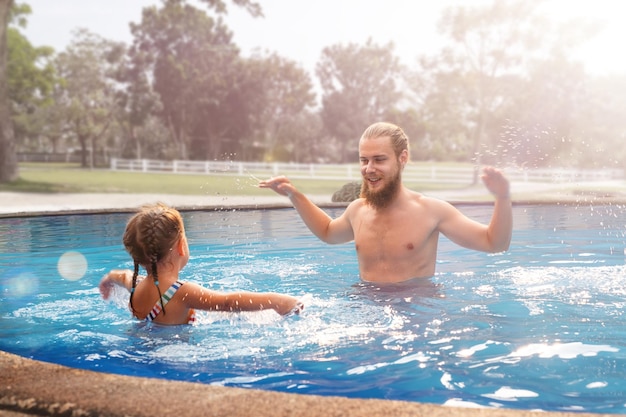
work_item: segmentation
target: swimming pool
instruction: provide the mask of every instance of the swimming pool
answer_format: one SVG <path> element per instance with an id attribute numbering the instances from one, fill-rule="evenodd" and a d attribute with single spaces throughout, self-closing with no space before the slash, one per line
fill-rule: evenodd
<path id="1" fill-rule="evenodd" d="M 0 349 L 30 358 L 98 371 L 305 394 L 338 395 L 356 398 L 383 398 L 452 405 L 618 413 L 626 412 L 626 384 L 623 380 L 626 346 L 622 313 L 626 297 L 626 209 L 621 206 L 515 206 L 515 229 L 510 252 L 490 255 L 466 250 L 441 239 L 436 277 L 418 284 L 382 288 L 360 283 L 353 245 L 328 246 L 310 235 L 292 209 L 247 211 L 193 211 L 184 213 L 192 257 L 183 275 L 206 286 L 223 290 L 279 291 L 303 296 L 307 306 L 302 316 L 282 318 L 271 312 L 237 314 L 200 313 L 198 325 L 169 327 L 146 326 L 131 319 L 126 307 L 127 295 L 119 292 L 111 303 L 100 300 L 96 285 L 106 270 L 131 265 L 119 242 L 128 214 L 69 215 L 1 219 L 0 224 Z M 461 206 L 462 211 L 481 221 L 487 221 L 492 208 L 481 206 Z M 84 277 L 80 272 L 80 256 L 67 257 L 76 251 L 86 260 Z"/>

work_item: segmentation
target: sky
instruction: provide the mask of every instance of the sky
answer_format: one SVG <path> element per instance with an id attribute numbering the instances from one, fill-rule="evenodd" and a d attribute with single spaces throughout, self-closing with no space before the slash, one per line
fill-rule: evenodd
<path id="1" fill-rule="evenodd" d="M 257 49 L 271 51 L 300 63 L 306 70 L 313 71 L 324 47 L 339 43 L 344 44 L 350 43 L 363 44 L 369 39 L 381 46 L 393 41 L 395 52 L 402 62 L 409 65 L 415 62 L 418 56 L 435 54 L 443 44 L 443 38 L 437 33 L 437 24 L 444 7 L 460 5 L 483 5 L 491 2 L 486 0 L 387 0 L 383 1 L 365 0 L 256 0 L 261 4 L 265 17 L 255 19 L 246 12 L 231 4 L 225 21 L 234 34 L 234 41 L 240 48 L 244 56 Z M 160 0 L 17 0 L 29 4 L 33 10 L 25 34 L 34 46 L 52 46 L 59 52 L 68 45 L 76 28 L 83 27 L 108 39 L 130 43 L 132 39 L 128 22 L 140 22 L 143 7 L 161 4 Z M 626 28 L 620 0 L 547 0 L 546 13 L 556 19 L 581 16 L 601 22 L 604 30 L 579 49 L 573 58 L 583 61 L 587 70 L 594 74 L 626 73 L 626 56 L 622 42 L 626 37 Z"/>

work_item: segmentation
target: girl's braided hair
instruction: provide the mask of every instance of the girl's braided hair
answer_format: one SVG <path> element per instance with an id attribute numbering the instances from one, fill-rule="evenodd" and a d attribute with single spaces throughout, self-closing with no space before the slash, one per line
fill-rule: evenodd
<path id="1" fill-rule="evenodd" d="M 134 261 L 134 269 L 129 303 L 133 312 L 135 312 L 132 302 L 140 265 L 146 269 L 148 275 L 152 277 L 158 290 L 162 309 L 165 315 L 161 291 L 158 286 L 157 264 L 167 256 L 178 240 L 182 237 L 184 230 L 182 217 L 178 211 L 161 203 L 145 206 L 128 221 L 123 238 L 123 245 Z"/>

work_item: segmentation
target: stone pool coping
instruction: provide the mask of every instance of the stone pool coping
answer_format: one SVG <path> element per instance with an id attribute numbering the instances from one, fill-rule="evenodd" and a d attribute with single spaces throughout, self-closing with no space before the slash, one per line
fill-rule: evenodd
<path id="1" fill-rule="evenodd" d="M 35 415 L 52 416 L 150 416 L 161 415 L 245 417 L 319 416 L 390 417 L 416 416 L 479 417 L 535 417 L 540 412 L 497 408 L 462 408 L 423 403 L 369 399 L 350 399 L 342 397 L 305 395 L 237 388 L 229 388 L 196 383 L 124 376 L 77 369 L 30 359 L 0 351 L 0 416 L 22 417 Z M 287 199 L 279 196 L 245 197 L 104 194 L 35 194 L 0 192 L 0 218 L 78 213 L 129 212 L 146 203 L 160 201 L 183 210 L 206 209 L 242 209 L 291 207 Z M 516 186 L 512 185 L 514 203 L 614 203 L 625 204 L 625 193 L 565 193 L 553 187 L 533 185 L 533 189 L 516 195 Z M 461 204 L 490 202 L 489 195 L 468 189 L 427 194 Z M 557 417 L 611 416 L 607 414 L 548 412 L 541 411 L 542 416 Z M 330 196 L 313 196 L 314 202 L 328 207 L 342 203 L 331 203 Z"/>
<path id="2" fill-rule="evenodd" d="M 609 415 L 561 412 L 544 412 L 488 408 L 461 408 L 422 403 L 373 399 L 351 399 L 342 397 L 293 394 L 240 388 L 229 388 L 196 383 L 117 375 L 77 369 L 30 359 L 0 351 L 0 416 L 22 417 L 35 415 L 44 416 L 95 416 L 124 417 L 128 416 L 147 417 L 175 415 L 188 417 L 203 416 L 225 417 L 342 416 L 367 417 L 402 417 L 406 416 L 451 417 L 536 417 L 540 415 L 548 417 L 596 417 Z"/>
<path id="3" fill-rule="evenodd" d="M 149 194 L 91 193 L 25 193 L 0 191 L 0 218 L 89 213 L 132 212 L 144 204 L 161 202 L 181 210 L 250 209 L 273 208 L 289 208 L 293 206 L 286 197 L 272 194 L 265 196 L 225 196 Z M 626 180 L 569 185 L 559 184 L 511 184 L 513 204 L 626 204 Z M 482 186 L 458 189 L 429 191 L 423 194 L 444 200 L 454 204 L 492 204 L 493 198 Z M 333 203 L 330 195 L 314 195 L 308 197 L 321 207 L 342 207 L 347 203 Z"/>
<path id="4" fill-rule="evenodd" d="M 268 191 L 268 195 L 250 196 L 226 195 L 182 195 L 160 194 L 85 193 L 27 193 L 0 191 L 0 218 L 45 215 L 115 212 L 133 212 L 141 205 L 159 201 L 181 210 L 235 209 L 283 208 L 292 207 L 288 199 Z M 513 204 L 626 204 L 626 180 L 565 183 L 510 183 Z M 432 190 L 424 191 L 425 195 L 445 200 L 454 204 L 490 204 L 494 200 L 483 185 L 454 189 Z M 330 195 L 308 195 L 317 204 L 324 207 L 345 206 L 345 203 L 333 203 Z"/>

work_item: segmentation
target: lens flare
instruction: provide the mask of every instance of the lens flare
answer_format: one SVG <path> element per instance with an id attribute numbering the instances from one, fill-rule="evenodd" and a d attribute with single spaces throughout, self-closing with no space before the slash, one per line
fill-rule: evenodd
<path id="1" fill-rule="evenodd" d="M 85 274 L 87 270 L 87 259 L 80 253 L 75 251 L 71 251 L 63 254 L 59 259 L 57 267 L 59 273 L 65 280 L 75 281 L 81 279 Z"/>
<path id="2" fill-rule="evenodd" d="M 2 301 L 12 301 L 25 299 L 37 293 L 39 284 L 37 277 L 32 273 L 34 272 L 24 269 L 14 269 L 7 272 L 7 274 L 0 276 L 0 298 L 6 298 Z"/>

